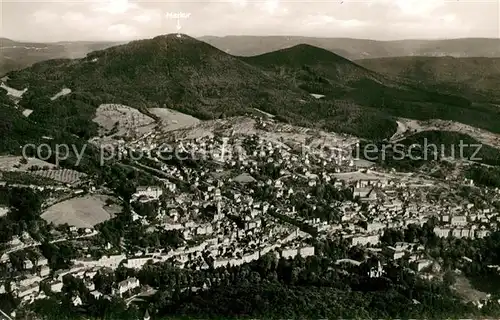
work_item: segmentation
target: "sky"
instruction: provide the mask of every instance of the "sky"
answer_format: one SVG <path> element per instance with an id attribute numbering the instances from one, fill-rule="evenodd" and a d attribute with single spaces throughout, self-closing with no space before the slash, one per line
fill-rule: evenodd
<path id="1" fill-rule="evenodd" d="M 423 39 L 477 37 L 500 38 L 500 0 L 312 0 L 308 1 L 288 0 L 186 0 L 182 1 L 162 0 L 153 1 L 135 0 L 68 0 L 64 1 L 38 0 L 0 0 L 0 36 L 16 40 L 43 42 L 88 40 L 93 41 L 125 41 L 134 39 L 149 38 L 162 34 L 180 32 L 196 37 L 206 35 L 222 36 L 227 35 L 291 35 L 325 37 L 346 37 L 384 40 L 405 39 Z M 175 13 L 184 13 L 183 17 L 176 19 Z"/>

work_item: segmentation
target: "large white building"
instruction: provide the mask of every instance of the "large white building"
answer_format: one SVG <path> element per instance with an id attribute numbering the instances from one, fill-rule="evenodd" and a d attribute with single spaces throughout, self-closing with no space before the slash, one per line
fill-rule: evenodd
<path id="1" fill-rule="evenodd" d="M 155 200 L 159 199 L 163 192 L 162 188 L 157 186 L 141 186 L 137 187 L 136 192 L 133 194 L 132 199 L 136 200 L 140 198 L 145 198 L 149 200 Z"/>
<path id="2" fill-rule="evenodd" d="M 467 224 L 467 217 L 465 216 L 453 216 L 450 221 L 451 225 L 456 226 L 463 226 Z"/>
<path id="3" fill-rule="evenodd" d="M 139 287 L 140 283 L 138 279 L 134 277 L 132 277 L 118 283 L 116 287 L 113 290 L 113 294 L 116 295 L 120 296 L 129 291 Z"/>
<path id="4" fill-rule="evenodd" d="M 90 259 L 86 260 L 77 260 L 73 261 L 75 265 L 76 264 L 80 264 L 84 266 L 86 267 L 84 268 L 101 267 L 106 267 L 114 269 L 116 269 L 122 261 L 126 259 L 126 257 L 123 253 L 119 255 L 103 256 L 98 260 L 94 260 Z"/>
<path id="5" fill-rule="evenodd" d="M 371 244 L 374 245 L 379 243 L 380 239 L 379 235 L 378 234 L 376 235 L 366 235 L 354 236 L 351 238 L 351 242 L 352 246 L 360 245 L 364 246 L 365 245 Z"/>

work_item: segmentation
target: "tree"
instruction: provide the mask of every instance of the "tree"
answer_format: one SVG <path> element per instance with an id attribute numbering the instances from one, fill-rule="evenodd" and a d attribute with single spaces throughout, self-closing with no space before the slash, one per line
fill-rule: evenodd
<path id="1" fill-rule="evenodd" d="M 93 281 L 94 281 L 95 286 L 96 290 L 97 290 L 104 294 L 111 294 L 113 285 L 116 281 L 115 274 L 110 272 L 110 273 L 103 271 L 99 271 L 94 277 Z"/>

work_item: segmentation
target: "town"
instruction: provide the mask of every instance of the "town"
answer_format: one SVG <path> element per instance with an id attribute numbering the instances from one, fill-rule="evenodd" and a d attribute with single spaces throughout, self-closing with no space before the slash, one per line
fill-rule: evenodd
<path id="1" fill-rule="evenodd" d="M 14 236 L 5 246 L 0 258 L 2 274 L 0 294 L 11 294 L 24 306 L 63 290 L 66 276 L 78 279 L 95 299 L 121 298 L 130 303 L 155 293 L 160 289 L 131 276 L 113 284 L 106 292 L 100 291 L 99 278 L 122 268 L 138 271 L 155 264 L 167 264 L 179 269 L 204 271 L 240 266 L 270 255 L 278 259 L 308 258 L 320 254 L 315 245 L 317 241 L 337 239 L 366 252 L 365 257 L 377 257 L 378 264 L 366 272 L 368 277 L 382 277 L 386 263 L 406 263 L 413 272 L 426 279 L 443 276 L 435 268 L 440 264 L 428 255 L 424 247 L 415 242 L 398 241 L 389 246 L 382 240 L 388 230 L 403 230 L 433 222 L 433 233 L 440 238 L 457 238 L 478 239 L 486 237 L 497 228 L 498 211 L 493 204 L 500 196 L 499 189 L 477 188 L 491 202 L 485 203 L 459 195 L 460 187 L 475 188 L 472 181 L 462 178 L 446 180 L 415 172 L 405 173 L 352 157 L 352 148 L 360 141 L 352 137 L 316 131 L 280 124 L 269 118 L 253 117 L 232 119 L 239 124 L 230 126 L 224 121 L 214 122 L 218 128 L 211 130 L 203 129 L 204 124 L 165 133 L 160 131 L 115 140 L 115 155 L 137 154 L 148 155 L 117 163 L 129 169 L 151 177 L 151 183 L 137 186 L 129 195 L 117 194 L 106 185 L 100 185 L 90 177 L 80 177 L 76 182 L 55 186 L 20 185 L 16 186 L 47 193 L 43 207 L 48 210 L 59 202 L 107 196 L 104 207 L 117 206 L 121 208 L 93 225 L 75 221 L 71 226 L 62 216 L 66 214 L 63 209 L 50 215 L 52 229 L 43 243 L 25 231 L 21 236 Z M 100 228 L 117 219 L 127 221 L 145 233 L 132 236 L 123 229 L 113 242 L 109 227 Z M 52 255 L 46 256 L 50 246 L 66 243 L 73 248 L 69 260 L 62 263 Z M 335 262 L 336 268 L 361 267 L 365 260 L 339 259 Z M 212 282 L 208 280 L 182 289 L 187 290 L 207 290 Z M 72 295 L 72 305 L 82 305 L 82 296 Z M 1 207 L 0 216 L 10 215 L 10 207 Z M 474 301 L 481 307 L 485 301 Z M 4 184 L 6 188 L 17 185 Z"/>

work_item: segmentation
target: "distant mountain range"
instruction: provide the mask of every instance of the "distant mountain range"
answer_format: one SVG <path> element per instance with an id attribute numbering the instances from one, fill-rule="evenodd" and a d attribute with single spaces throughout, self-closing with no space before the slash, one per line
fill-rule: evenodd
<path id="1" fill-rule="evenodd" d="M 364 39 L 338 38 L 324 38 L 289 36 L 227 36 L 223 37 L 205 36 L 199 39 L 233 55 L 242 56 L 252 56 L 274 51 L 301 44 L 306 44 L 331 51 L 351 60 L 374 58 L 408 56 L 427 56 L 482 57 L 500 57 L 500 39 L 478 38 L 471 38 L 440 40 L 412 40 L 380 41 Z"/>
<path id="2" fill-rule="evenodd" d="M 174 34 L 136 41 L 93 52 L 80 59 L 58 59 L 37 63 L 28 68 L 8 73 L 7 85 L 20 90 L 27 89 L 16 110 L 7 97 L 5 90 L 0 89 L 0 110 L 5 116 L 0 123 L 0 134 L 9 139 L 2 148 L 13 151 L 29 139 L 38 139 L 44 134 L 65 136 L 72 135 L 85 139 L 97 135 L 96 125 L 92 121 L 97 107 L 103 103 L 120 103 L 136 108 L 147 114 L 150 107 L 168 107 L 204 119 L 209 119 L 254 113 L 256 109 L 273 114 L 279 120 L 296 124 L 352 134 L 371 139 L 389 138 L 396 130 L 396 117 L 424 120 L 435 118 L 460 122 L 495 132 L 500 132 L 500 108 L 496 106 L 494 100 L 480 94 L 481 100 L 477 101 L 459 91 L 441 93 L 424 80 L 417 81 L 388 74 L 377 73 L 330 51 L 304 44 L 253 57 L 235 57 L 206 43 L 185 35 L 178 37 Z M 71 93 L 53 100 L 49 99 L 64 88 L 71 88 Z M 34 110 L 28 119 L 18 115 L 22 109 Z M 321 100 L 311 97 L 312 93 L 325 95 Z"/>
<path id="3" fill-rule="evenodd" d="M 407 56 L 431 56 L 476 57 L 500 57 L 500 39 L 476 38 L 453 39 L 447 40 L 415 40 L 381 41 L 362 39 L 338 38 L 323 38 L 288 36 L 227 36 L 223 37 L 206 36 L 198 38 L 227 53 L 238 56 L 254 56 L 294 46 L 300 44 L 306 44 L 325 49 L 351 60 Z M 39 43 L 20 42 L 0 37 L 0 75 L 4 74 L 9 71 L 24 68 L 34 63 L 50 59 L 71 58 L 81 58 L 91 51 L 104 49 L 115 45 L 124 44 L 124 42 L 102 42 L 80 41 L 71 42 Z"/>
<path id="4" fill-rule="evenodd" d="M 106 48 L 119 44 L 116 42 L 91 42 L 83 41 L 71 42 L 41 43 L 19 42 L 4 38 L 0 38 L 0 76 L 12 70 L 18 70 L 29 66 L 34 63 L 51 59 L 70 58 L 82 58 L 89 52 Z"/>
<path id="5" fill-rule="evenodd" d="M 402 77 L 412 79 L 425 86 L 434 87 L 439 87 L 442 91 L 459 92 L 463 95 L 474 97 L 474 99 L 481 99 L 478 94 L 488 98 L 495 97 L 500 98 L 500 58 L 492 58 L 476 57 L 466 58 L 444 57 L 394 57 L 392 58 L 369 59 L 357 60 L 355 62 L 362 66 L 374 71 L 398 77 Z"/>

